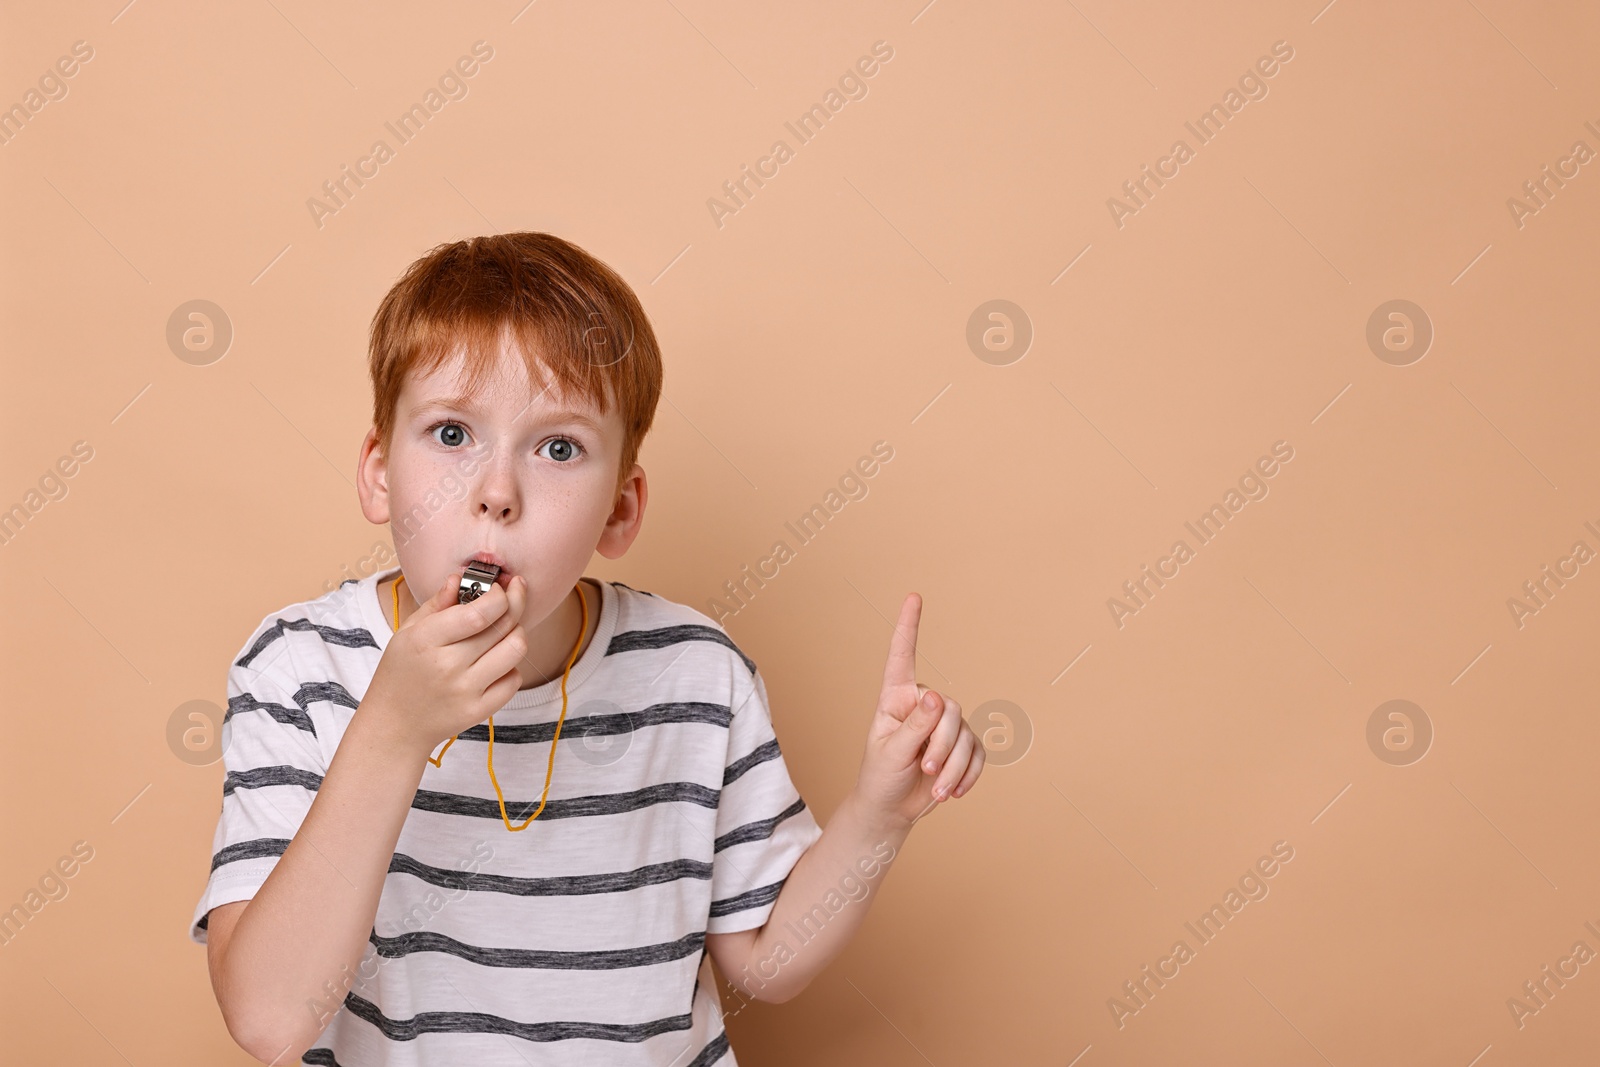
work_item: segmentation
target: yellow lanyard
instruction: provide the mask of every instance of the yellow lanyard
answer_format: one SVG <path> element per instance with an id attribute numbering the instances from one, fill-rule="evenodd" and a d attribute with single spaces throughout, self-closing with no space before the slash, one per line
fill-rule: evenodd
<path id="1" fill-rule="evenodd" d="M 487 763 L 488 773 L 496 792 L 503 821 L 509 831 L 522 831 L 541 813 L 547 801 L 553 769 L 555 749 L 567 709 L 567 680 L 586 633 L 588 616 L 587 601 L 579 581 L 577 588 L 583 612 L 582 625 L 562 678 L 562 711 L 557 723 L 551 746 L 545 786 L 540 805 L 521 825 L 513 826 L 509 821 L 501 788 L 495 776 L 492 761 L 494 738 L 494 727 L 492 713 L 488 719 L 488 738 Z M 405 578 L 402 574 L 393 585 L 395 630 L 400 628 L 398 589 Z M 441 766 L 444 754 L 459 735 L 454 735 L 445 745 L 437 757 L 426 757 L 435 767 Z"/>

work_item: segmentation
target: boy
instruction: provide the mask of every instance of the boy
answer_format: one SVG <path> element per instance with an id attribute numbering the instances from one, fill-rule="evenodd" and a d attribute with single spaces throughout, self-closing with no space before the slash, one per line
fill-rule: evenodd
<path id="1" fill-rule="evenodd" d="M 735 1065 L 707 955 L 743 996 L 779 1003 L 798 994 L 859 928 L 886 866 L 918 817 L 941 799 L 970 790 L 984 753 L 955 702 L 914 681 L 918 596 L 905 598 L 855 788 L 823 831 L 793 785 L 774 734 L 762 675 L 712 618 L 654 594 L 581 575 L 594 552 L 618 559 L 638 536 L 648 492 L 637 456 L 660 394 L 661 362 L 653 332 L 634 293 L 607 265 L 547 233 L 512 233 L 441 245 L 409 267 L 375 312 L 369 353 L 375 420 L 359 452 L 358 491 L 366 518 L 391 525 L 400 565 L 266 616 L 228 670 L 223 799 L 209 875 L 189 935 L 207 946 L 212 984 L 231 1036 L 258 1061 L 349 1066 L 474 1064 Z M 501 568 L 475 599 L 459 599 L 463 573 L 474 562 Z"/>

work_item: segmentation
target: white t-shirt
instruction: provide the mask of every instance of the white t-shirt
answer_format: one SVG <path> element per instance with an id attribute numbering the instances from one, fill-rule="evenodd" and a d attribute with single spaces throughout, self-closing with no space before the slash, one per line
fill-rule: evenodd
<path id="1" fill-rule="evenodd" d="M 796 861 L 822 833 L 791 780 L 774 734 L 762 676 L 716 622 L 692 608 L 613 582 L 582 582 L 599 626 L 568 679 L 568 699 L 545 809 L 522 832 L 508 832 L 486 766 L 487 722 L 461 733 L 436 766 L 426 764 L 385 878 L 367 950 L 341 1003 L 337 988 L 322 1010 L 336 1013 L 302 1062 L 344 1067 L 501 1065 L 735 1066 L 703 937 L 760 927 Z M 194 912 L 190 938 L 204 944 L 209 909 L 254 896 L 299 828 L 393 632 L 376 590 L 398 567 L 266 616 L 228 671 L 223 796 L 208 882 Z M 539 805 L 562 696 L 558 678 L 515 695 L 495 716 L 494 768 L 512 825 L 523 823 Z"/>

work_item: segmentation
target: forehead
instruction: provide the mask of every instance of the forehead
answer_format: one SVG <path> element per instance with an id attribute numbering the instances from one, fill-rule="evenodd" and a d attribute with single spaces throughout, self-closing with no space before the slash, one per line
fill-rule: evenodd
<path id="1" fill-rule="evenodd" d="M 541 368 L 541 382 L 536 385 L 530 381 L 527 368 L 519 355 L 503 350 L 494 368 L 476 391 L 469 389 L 470 379 L 464 358 L 459 354 L 433 369 L 407 372 L 398 401 L 400 418 L 420 417 L 424 413 L 443 409 L 488 412 L 504 410 L 537 414 L 552 413 L 571 414 L 591 423 L 597 429 L 607 428 L 621 416 L 615 409 L 604 417 L 590 398 L 565 392 L 547 369 Z"/>

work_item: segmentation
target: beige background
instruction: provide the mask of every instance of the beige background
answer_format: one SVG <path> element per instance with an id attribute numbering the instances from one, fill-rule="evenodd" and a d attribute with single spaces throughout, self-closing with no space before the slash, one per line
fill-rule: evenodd
<path id="1" fill-rule="evenodd" d="M 250 1063 L 227 1037 L 187 922 L 205 878 L 223 767 L 186 765 L 168 746 L 168 720 L 188 700 L 222 701 L 227 661 L 264 614 L 322 591 L 389 536 L 361 518 L 351 479 L 370 411 L 365 326 L 402 267 L 437 242 L 505 229 L 551 229 L 613 264 L 638 291 L 665 347 L 666 393 L 643 455 L 652 489 L 644 534 L 626 558 L 591 570 L 703 609 L 880 439 L 895 458 L 726 626 L 767 675 L 778 731 L 799 789 L 824 820 L 852 785 L 897 606 L 910 589 L 925 596 L 922 679 L 977 711 L 994 699 L 1018 706 L 975 793 L 935 811 L 914 832 L 861 936 L 801 998 L 729 1019 L 736 1052 L 748 1064 L 1581 1064 L 1600 1041 L 1600 962 L 1590 962 L 1519 1029 L 1506 1002 L 1581 940 L 1600 953 L 1596 702 L 1600 567 L 1591 562 L 1519 628 L 1506 602 L 1581 541 L 1600 552 L 1594 320 L 1600 164 L 1592 161 L 1519 228 L 1506 202 L 1581 141 L 1600 152 L 1600 13 L 1585 3 L 1311 1 L 1285 5 L 960 4 L 494 3 L 464 6 L 5 4 L 0 105 L 19 100 L 80 39 L 94 55 L 1 151 L 6 378 L 0 509 L 20 505 L 78 440 L 94 454 L 1 550 L 7 742 L 0 908 L 18 903 L 78 840 L 94 854 L 0 954 L 5 1059 L 21 1063 Z M 479 39 L 495 50 L 468 87 L 319 229 L 305 205 Z M 1281 439 L 1295 457 L 1121 629 L 1106 604 Z M 1226 928 L 1120 1029 L 1107 1002 L 1156 960 L 1278 840 L 1295 854 Z M 1295 57 L 1121 229 L 1105 202 L 1158 158 L 1278 40 Z M 1420 361 L 1391 366 L 1366 345 L 1367 318 L 1393 298 L 1420 304 L 1436 334 Z M 168 316 L 195 298 L 216 302 L 235 330 L 223 359 L 195 367 L 168 348 Z M 1394 766 L 1368 746 L 1368 717 L 1391 698 L 1418 704 L 1435 732 L 1422 760 Z M 1035 331 L 1023 358 L 993 366 L 966 344 L 968 317 L 992 298 L 1015 302 Z M 784 130 L 880 39 L 895 53 L 809 145 Z M 782 137 L 795 157 L 719 229 L 705 202 Z"/>

